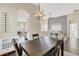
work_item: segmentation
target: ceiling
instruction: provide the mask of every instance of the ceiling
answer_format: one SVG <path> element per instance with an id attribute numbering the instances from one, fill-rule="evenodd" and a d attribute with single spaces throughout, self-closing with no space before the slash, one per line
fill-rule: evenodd
<path id="1" fill-rule="evenodd" d="M 79 3 L 40 3 L 41 10 L 42 8 L 43 10 L 43 11 L 46 15 L 48 17 L 56 17 L 70 14 L 71 12 L 72 14 L 74 10 L 78 10 L 79 8 Z M 38 5 L 38 3 L 34 4 L 37 5 Z"/>

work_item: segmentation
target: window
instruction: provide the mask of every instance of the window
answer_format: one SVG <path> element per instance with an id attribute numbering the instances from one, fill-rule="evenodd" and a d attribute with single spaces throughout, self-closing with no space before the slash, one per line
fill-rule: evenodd
<path id="1" fill-rule="evenodd" d="M 27 22 L 22 22 L 24 23 L 18 23 L 17 27 L 17 31 L 28 31 Z"/>
<path id="2" fill-rule="evenodd" d="M 53 24 L 52 27 L 52 31 L 56 32 L 61 31 L 61 24 L 60 24 L 56 23 L 58 24 Z"/>
<path id="3" fill-rule="evenodd" d="M 18 22 L 27 22 L 28 17 L 29 19 L 29 14 L 30 13 L 26 12 L 26 10 L 18 10 L 17 13 L 17 18 Z"/>
<path id="4" fill-rule="evenodd" d="M 41 31 L 48 31 L 48 20 L 47 19 L 45 20 L 40 21 L 41 23 Z"/>
<path id="5" fill-rule="evenodd" d="M 28 32 L 28 26 L 27 21 L 29 17 L 29 13 L 25 10 L 23 9 L 19 9 L 21 10 L 17 10 L 17 31 L 20 31 L 24 33 L 25 32 L 27 32 L 27 39 L 29 35 Z"/>
<path id="6" fill-rule="evenodd" d="M 20 9 L 22 10 L 18 10 L 17 13 L 17 18 L 18 22 L 17 27 L 17 31 L 28 31 L 27 22 L 27 21 L 29 17 L 28 11 L 27 13 L 26 10 Z"/>
<path id="7" fill-rule="evenodd" d="M 70 23 L 70 37 L 73 38 L 78 38 L 78 24 L 76 23 Z"/>

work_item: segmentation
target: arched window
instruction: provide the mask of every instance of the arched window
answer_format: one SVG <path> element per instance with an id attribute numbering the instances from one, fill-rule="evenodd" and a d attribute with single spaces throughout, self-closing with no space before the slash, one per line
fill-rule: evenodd
<path id="1" fill-rule="evenodd" d="M 18 10 L 17 13 L 17 19 L 18 23 L 17 26 L 18 24 L 17 31 L 28 31 L 27 22 L 27 21 L 29 17 L 29 13 L 27 12 L 25 11 L 27 10 L 22 9 L 20 10 Z"/>
<path id="2" fill-rule="evenodd" d="M 28 33 L 26 34 L 30 33 L 28 31 L 28 26 L 27 22 L 29 17 L 29 13 L 25 10 L 23 9 L 19 9 L 21 10 L 17 10 L 17 31 L 26 32 Z"/>
<path id="3" fill-rule="evenodd" d="M 41 27 L 41 31 L 48 31 L 48 21 L 49 20 L 45 19 L 40 21 Z"/>

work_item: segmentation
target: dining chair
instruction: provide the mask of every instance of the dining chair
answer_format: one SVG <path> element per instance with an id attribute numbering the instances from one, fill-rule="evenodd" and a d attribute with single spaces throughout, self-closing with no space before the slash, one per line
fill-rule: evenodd
<path id="1" fill-rule="evenodd" d="M 13 45 L 16 50 L 17 54 L 20 56 L 22 56 L 22 51 L 20 43 L 18 47 L 18 45 L 15 39 L 12 39 L 12 41 Z"/>
<path id="2" fill-rule="evenodd" d="M 30 56 L 24 48 L 20 45 L 21 48 L 23 53 L 23 56 Z"/>
<path id="3" fill-rule="evenodd" d="M 57 40 L 56 42 L 56 46 L 54 48 L 44 55 L 45 56 L 59 56 L 60 54 L 61 46 L 60 41 Z"/>
<path id="4" fill-rule="evenodd" d="M 27 36 L 27 32 L 24 32 L 23 35 L 25 40 L 28 40 Z"/>
<path id="5" fill-rule="evenodd" d="M 60 40 L 57 40 L 56 43 L 56 45 L 54 49 L 52 50 L 53 56 L 59 56 L 60 54 L 61 46 L 60 42 L 61 44 Z"/>
<path id="6" fill-rule="evenodd" d="M 32 34 L 32 38 L 35 39 L 39 39 L 39 34 Z"/>
<path id="7" fill-rule="evenodd" d="M 56 39 L 58 39 L 58 33 L 55 33 Z"/>
<path id="8" fill-rule="evenodd" d="M 29 40 L 25 37 L 24 38 L 25 40 Z"/>

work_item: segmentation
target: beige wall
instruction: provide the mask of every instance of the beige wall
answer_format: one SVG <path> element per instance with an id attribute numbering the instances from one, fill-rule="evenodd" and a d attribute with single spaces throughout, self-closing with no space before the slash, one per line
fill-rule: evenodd
<path id="1" fill-rule="evenodd" d="M 70 30 L 69 24 L 72 23 L 76 23 L 74 22 L 78 23 L 78 37 L 79 35 L 79 11 L 75 12 L 71 14 L 70 13 L 67 17 L 67 33 L 69 37 L 69 31 L 70 33 L 69 29 Z"/>
<path id="2" fill-rule="evenodd" d="M 16 31 L 16 12 L 14 8 L 7 6 L 9 5 L 3 5 L 5 4 L 2 5 L 1 3 L 0 8 L 0 12 L 8 12 L 9 16 L 8 17 L 9 21 L 8 19 L 8 32 L 5 33 L 1 31 L 0 33 L 0 37 L 1 37 L 14 36 Z M 1 29 L 2 29 L 2 28 L 1 27 Z"/>
<path id="3" fill-rule="evenodd" d="M 30 4 L 0 4 L 0 11 L 7 11 L 9 14 L 9 24 L 8 22 L 9 26 L 9 31 L 6 33 L 1 33 L 0 31 L 0 37 L 14 36 L 16 36 L 16 32 L 17 22 L 17 10 L 23 9 L 27 11 L 30 15 L 30 16 L 27 22 L 28 28 L 30 34 L 30 40 L 32 38 L 31 35 L 34 33 L 39 33 L 40 31 L 40 23 L 37 19 L 36 21 L 35 19 L 32 15 L 36 9 L 35 7 L 37 6 Z"/>

